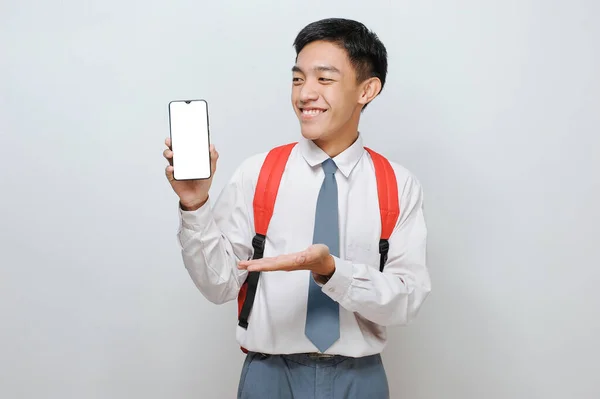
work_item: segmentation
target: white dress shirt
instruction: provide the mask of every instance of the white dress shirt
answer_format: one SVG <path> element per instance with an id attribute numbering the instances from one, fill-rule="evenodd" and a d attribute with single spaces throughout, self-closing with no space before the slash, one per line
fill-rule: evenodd
<path id="1" fill-rule="evenodd" d="M 380 216 L 374 167 L 360 135 L 354 144 L 335 158 L 339 200 L 340 258 L 334 257 L 336 269 L 331 279 L 322 286 L 323 291 L 340 305 L 340 338 L 325 353 L 357 357 L 380 353 L 386 344 L 386 327 L 406 324 L 416 317 L 419 309 L 430 291 L 430 279 L 426 264 L 426 228 L 422 207 L 423 197 L 421 185 L 409 171 L 391 160 L 398 181 L 400 217 L 389 240 L 389 257 L 382 274 L 379 269 Z M 238 269 L 237 261 L 250 259 L 253 253 L 252 240 L 254 236 L 253 199 L 259 172 L 266 152 L 246 159 L 235 172 L 212 207 L 211 200 L 196 211 L 180 211 L 181 222 L 178 237 L 185 266 L 198 289 L 209 301 L 218 304 L 237 299 L 238 292 L 247 275 L 247 271 Z M 310 271 L 288 271 L 261 272 L 258 287 L 247 330 L 237 326 L 237 314 L 231 315 L 239 345 L 251 351 L 273 354 L 305 353 L 319 351 L 304 334 Z M 321 164 L 329 156 L 311 141 L 302 138 L 291 152 L 280 186 L 273 215 L 267 232 L 264 257 L 303 251 L 312 244 L 314 221 L 317 198 L 324 176 Z"/>

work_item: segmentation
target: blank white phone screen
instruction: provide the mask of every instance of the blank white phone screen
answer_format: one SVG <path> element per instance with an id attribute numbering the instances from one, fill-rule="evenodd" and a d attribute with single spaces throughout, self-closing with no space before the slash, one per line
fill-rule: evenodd
<path id="1" fill-rule="evenodd" d="M 174 101 L 169 103 L 170 132 L 173 155 L 174 178 L 177 180 L 206 179 L 210 177 L 210 160 L 208 114 L 208 106 L 206 102 L 202 100 L 193 100 L 189 101 Z"/>

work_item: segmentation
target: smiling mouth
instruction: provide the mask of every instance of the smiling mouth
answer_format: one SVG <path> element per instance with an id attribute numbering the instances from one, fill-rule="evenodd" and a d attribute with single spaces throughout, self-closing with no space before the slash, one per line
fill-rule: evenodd
<path id="1" fill-rule="evenodd" d="M 310 108 L 300 108 L 300 109 L 302 116 L 306 118 L 310 118 L 318 116 L 326 112 L 327 110 L 322 109 Z"/>

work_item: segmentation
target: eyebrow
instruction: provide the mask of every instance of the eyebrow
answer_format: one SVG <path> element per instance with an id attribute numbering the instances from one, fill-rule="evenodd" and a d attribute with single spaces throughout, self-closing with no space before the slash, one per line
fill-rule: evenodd
<path id="1" fill-rule="evenodd" d="M 313 71 L 318 72 L 331 72 L 341 74 L 340 70 L 333 66 L 327 65 L 320 65 L 313 68 Z M 296 65 L 295 64 L 292 68 L 292 72 L 296 72 L 303 73 L 302 69 Z"/>

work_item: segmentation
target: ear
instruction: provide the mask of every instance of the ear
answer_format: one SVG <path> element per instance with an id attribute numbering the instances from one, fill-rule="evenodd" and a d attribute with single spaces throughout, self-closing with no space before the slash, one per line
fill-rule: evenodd
<path id="1" fill-rule="evenodd" d="M 361 83 L 361 87 L 359 92 L 360 96 L 358 100 L 359 104 L 365 105 L 372 101 L 380 92 L 382 87 L 380 79 L 376 77 L 373 77 L 366 80 Z"/>

